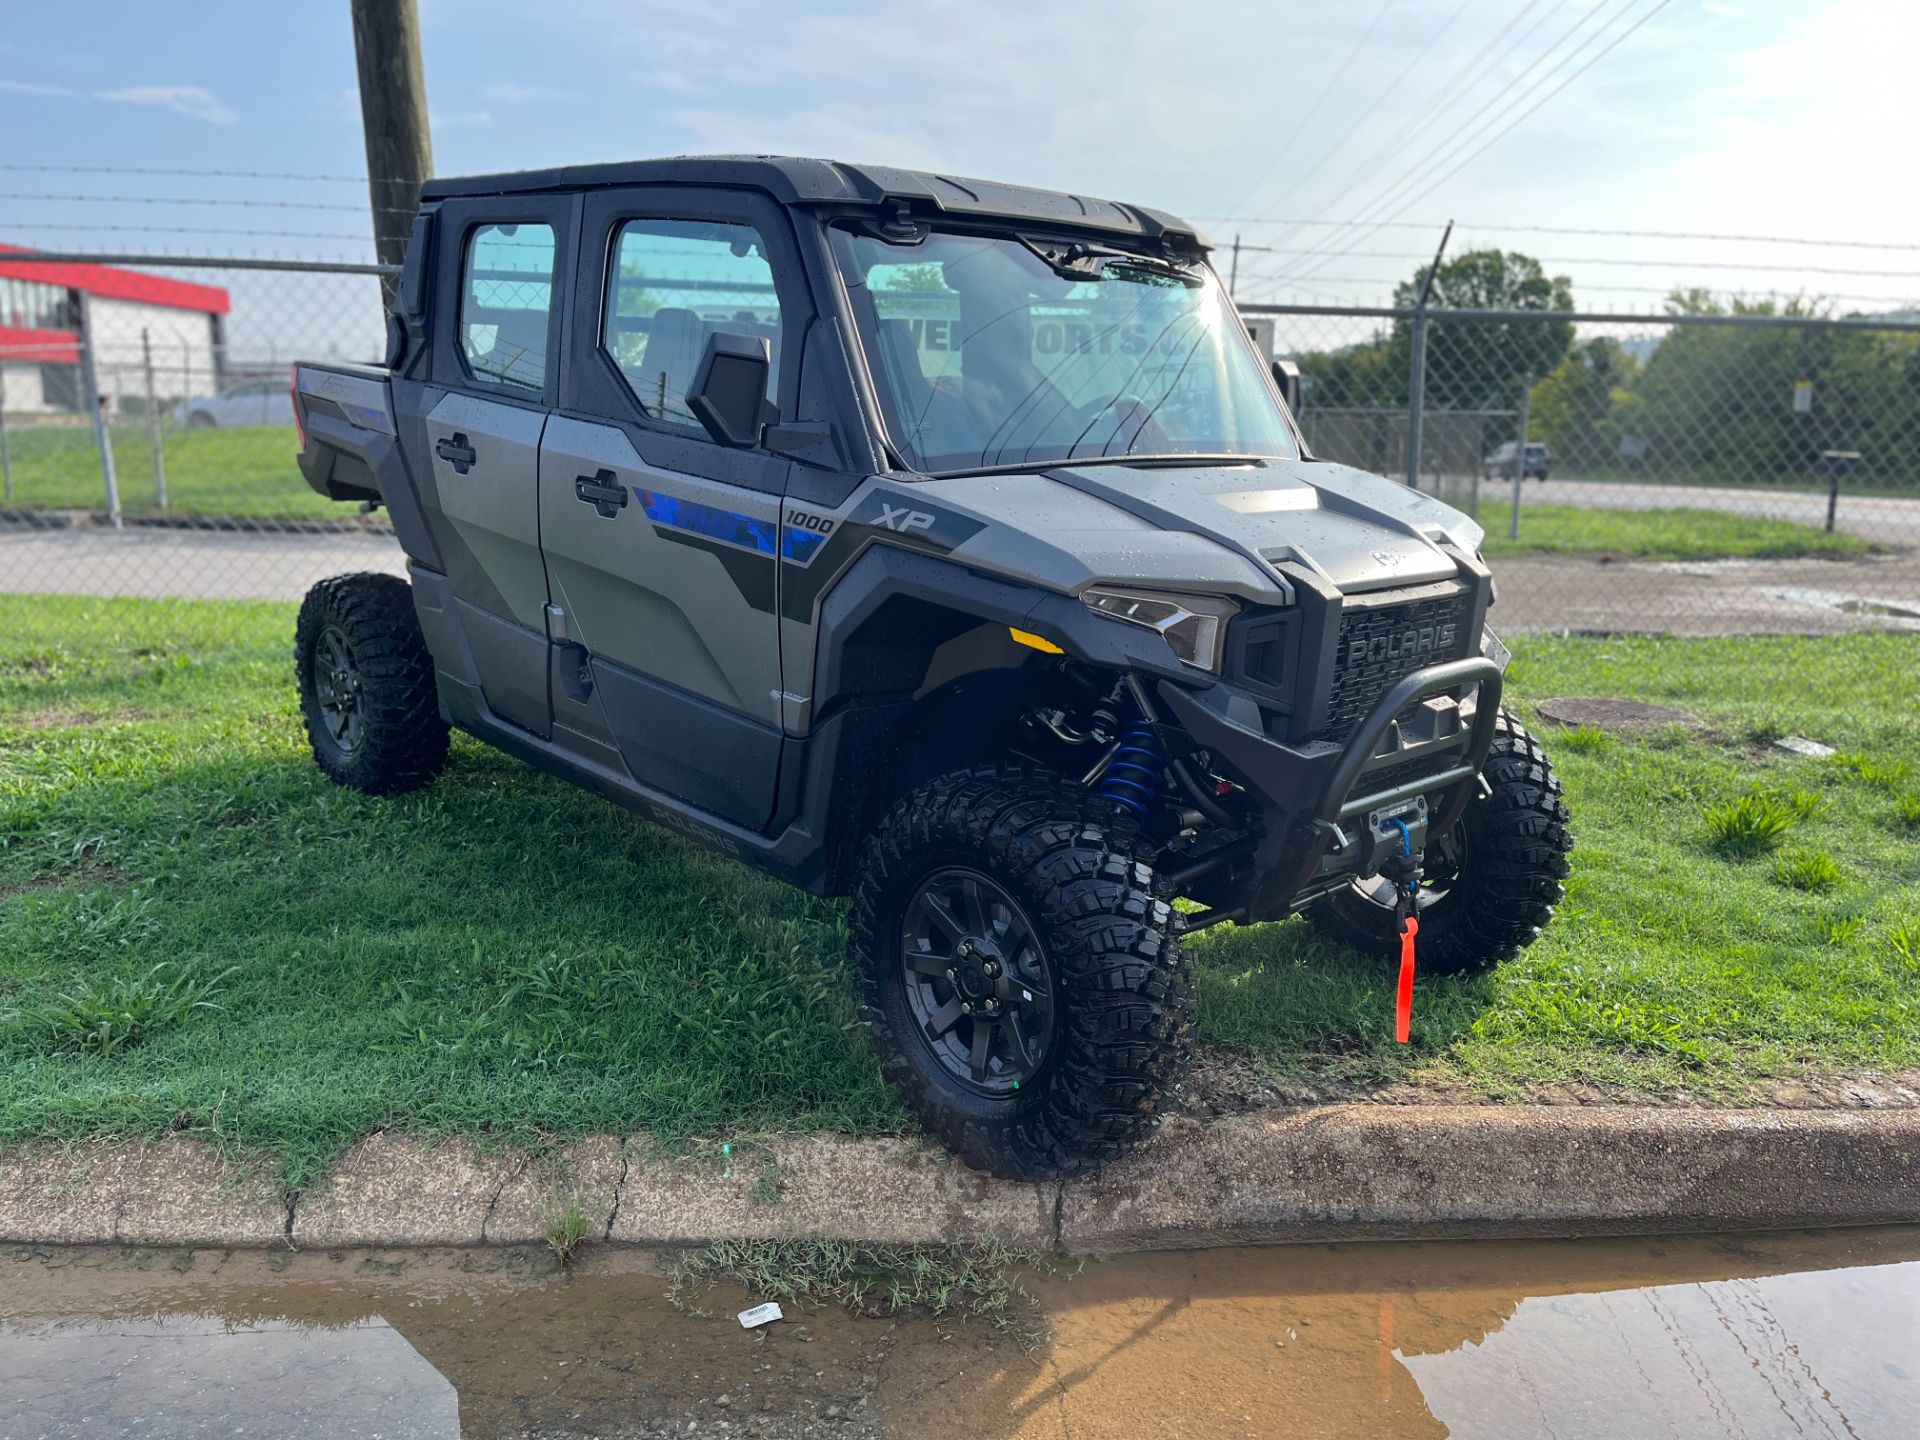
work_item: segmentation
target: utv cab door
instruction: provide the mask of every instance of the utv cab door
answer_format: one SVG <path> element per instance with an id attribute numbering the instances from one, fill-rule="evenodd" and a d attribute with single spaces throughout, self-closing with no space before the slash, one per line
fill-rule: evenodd
<path id="1" fill-rule="evenodd" d="M 638 186 L 590 193 L 585 197 L 567 368 L 560 404 L 541 445 L 539 508 L 556 646 L 555 724 L 614 751 L 633 779 L 734 824 L 759 829 L 772 815 L 781 746 L 779 630 L 775 606 L 780 510 L 790 464 L 753 444 L 718 444 L 695 417 L 687 395 L 714 335 L 765 342 L 772 358 L 766 397 L 790 414 L 797 382 L 794 338 L 803 334 L 812 309 L 787 219 L 772 202 L 740 192 Z"/>
<path id="2" fill-rule="evenodd" d="M 546 574 L 539 547 L 538 448 L 556 394 L 575 234 L 576 197 L 496 197 L 446 202 L 440 211 L 432 386 L 424 417 L 426 460 L 432 478 L 424 497 L 452 596 L 440 621 L 465 649 L 461 667 L 477 677 L 485 705 L 495 716 L 543 738 L 550 734 Z M 417 584 L 424 619 L 436 596 Z"/>

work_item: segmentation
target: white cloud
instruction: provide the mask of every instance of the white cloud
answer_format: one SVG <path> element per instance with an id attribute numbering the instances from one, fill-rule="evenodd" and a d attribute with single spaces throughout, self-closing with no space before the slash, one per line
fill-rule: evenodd
<path id="1" fill-rule="evenodd" d="M 493 123 L 490 111 L 483 110 L 443 113 L 430 111 L 429 120 L 432 129 L 439 130 L 468 126 L 487 125 Z"/>
<path id="2" fill-rule="evenodd" d="M 230 124 L 238 119 L 238 114 L 202 86 L 143 85 L 108 91 L 85 92 L 68 87 L 37 82 L 0 81 L 0 93 L 50 97 L 87 98 L 117 103 L 159 106 L 192 118 L 215 124 Z"/>
<path id="3" fill-rule="evenodd" d="M 204 87 L 173 85 L 143 85 L 110 91 L 96 92 L 95 98 L 114 102 L 158 106 L 189 117 L 216 124 L 231 124 L 240 117 Z"/>

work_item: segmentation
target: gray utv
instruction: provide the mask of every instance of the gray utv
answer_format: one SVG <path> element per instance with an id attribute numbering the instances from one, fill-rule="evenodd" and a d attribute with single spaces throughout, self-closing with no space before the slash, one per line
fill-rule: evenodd
<path id="1" fill-rule="evenodd" d="M 456 727 L 725 854 L 820 894 L 852 897 L 853 971 L 884 1069 L 925 1125 L 969 1163 L 1008 1177 L 1055 1177 L 1115 1159 L 1151 1127 L 1188 1059 L 1194 1002 L 1181 933 L 1218 923 L 1305 918 L 1362 949 L 1397 956 L 1412 914 L 1426 971 L 1465 971 L 1516 953 L 1553 915 L 1571 849 L 1561 788 L 1539 747 L 1500 707 L 1504 652 L 1483 623 L 1494 589 L 1472 520 L 1395 482 L 1311 458 L 1190 224 L 1138 206 L 899 170 L 761 156 L 644 161 L 437 181 L 425 187 L 380 366 L 300 363 L 293 380 L 305 478 L 324 495 L 388 510 L 411 577 L 342 575 L 314 587 L 297 622 L 298 685 L 314 754 L 331 779 L 376 794 L 428 783 Z"/>

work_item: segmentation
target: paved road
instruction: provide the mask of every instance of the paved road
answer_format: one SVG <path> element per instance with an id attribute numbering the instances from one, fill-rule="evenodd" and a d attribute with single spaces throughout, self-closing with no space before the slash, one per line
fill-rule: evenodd
<path id="1" fill-rule="evenodd" d="M 404 574 L 404 558 L 393 536 L 379 532 L 295 533 L 198 531 L 182 529 L 38 529 L 0 525 L 0 591 L 210 599 L 299 599 L 315 581 L 344 571 L 375 570 Z"/>
<path id="2" fill-rule="evenodd" d="M 1831 633 L 1878 627 L 1920 630 L 1920 551 L 1855 560 L 1610 563 L 1569 557 L 1516 557 L 1496 562 L 1500 599 L 1493 617 L 1502 629 L 1657 630 L 1678 633 Z M 268 534 L 136 529 L 47 531 L 0 528 L 0 591 L 157 597 L 298 600 L 318 578 L 355 569 L 404 573 L 401 551 L 385 534 Z"/>
<path id="3" fill-rule="evenodd" d="M 1911 1370 L 1920 1233 L 1892 1228 L 1786 1235 L 1312 1246 L 1121 1256 L 1090 1267 L 1028 1267 L 991 1324 L 963 1293 L 943 1322 L 917 1308 L 863 1315 L 788 1300 L 783 1320 L 746 1332 L 734 1315 L 765 1296 L 727 1282 L 673 1306 L 656 1271 L 671 1262 L 627 1247 L 588 1244 L 567 1274 L 546 1257 L 499 1247 L 458 1252 L 18 1250 L 0 1296 L 0 1383 L 7 1434 L 65 1440 L 135 1434 L 154 1440 L 222 1440 L 236 1434 L 454 1440 L 464 1437 L 833 1437 L 837 1440 L 1131 1440 L 1143 1436 L 1259 1436 L 1266 1440 L 1422 1440 L 1443 1436 L 1913 1436 L 1920 1417 Z"/>
<path id="4" fill-rule="evenodd" d="M 1532 504 L 1557 504 L 1596 509 L 1643 510 L 1661 508 L 1696 508 L 1789 521 L 1824 528 L 1828 496 L 1822 492 L 1686 485 L 1639 484 L 1555 477 L 1544 484 L 1529 481 L 1522 495 L 1524 535 L 1525 507 Z M 1836 529 L 1879 543 L 1920 545 L 1920 499 L 1841 495 L 1836 512 Z M 1511 502 L 1511 480 L 1482 481 L 1481 491 L 1482 521 L 1491 530 L 1503 523 Z"/>

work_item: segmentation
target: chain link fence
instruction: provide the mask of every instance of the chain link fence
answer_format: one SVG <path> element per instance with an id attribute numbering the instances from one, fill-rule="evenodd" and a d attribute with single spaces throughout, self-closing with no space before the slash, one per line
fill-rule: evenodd
<path id="1" fill-rule="evenodd" d="M 1920 630 L 1920 323 L 1785 316 L 1633 316 L 1246 305 L 1272 321 L 1275 353 L 1300 367 L 1299 422 L 1315 455 L 1395 477 L 1478 517 L 1500 587 L 1497 622 L 1509 629 L 1825 632 L 1871 627 Z M 347 569 L 401 569 L 401 555 L 384 520 L 320 498 L 299 477 L 288 384 L 295 358 L 371 360 L 384 348 L 379 266 L 49 255 L 0 259 L 0 590 L 156 598 L 296 599 L 315 579 Z"/>
<path id="2" fill-rule="evenodd" d="M 1502 592 L 1497 615 L 1507 626 L 1526 629 L 1829 632 L 1873 626 L 1920 629 L 1920 321 L 1834 320 L 1795 314 L 1634 315 L 1251 305 L 1245 311 L 1272 318 L 1275 353 L 1299 366 L 1298 420 L 1315 455 L 1395 477 L 1476 516 Z"/>
<path id="3" fill-rule="evenodd" d="M 135 256 L 44 256 L 0 256 L 0 590 L 171 599 L 297 599 L 313 581 L 346 569 L 402 569 L 401 557 L 384 516 L 367 516 L 311 492 L 299 472 L 289 384 L 295 359 L 374 360 L 384 349 L 380 267 L 282 262 L 191 262 Z"/>

